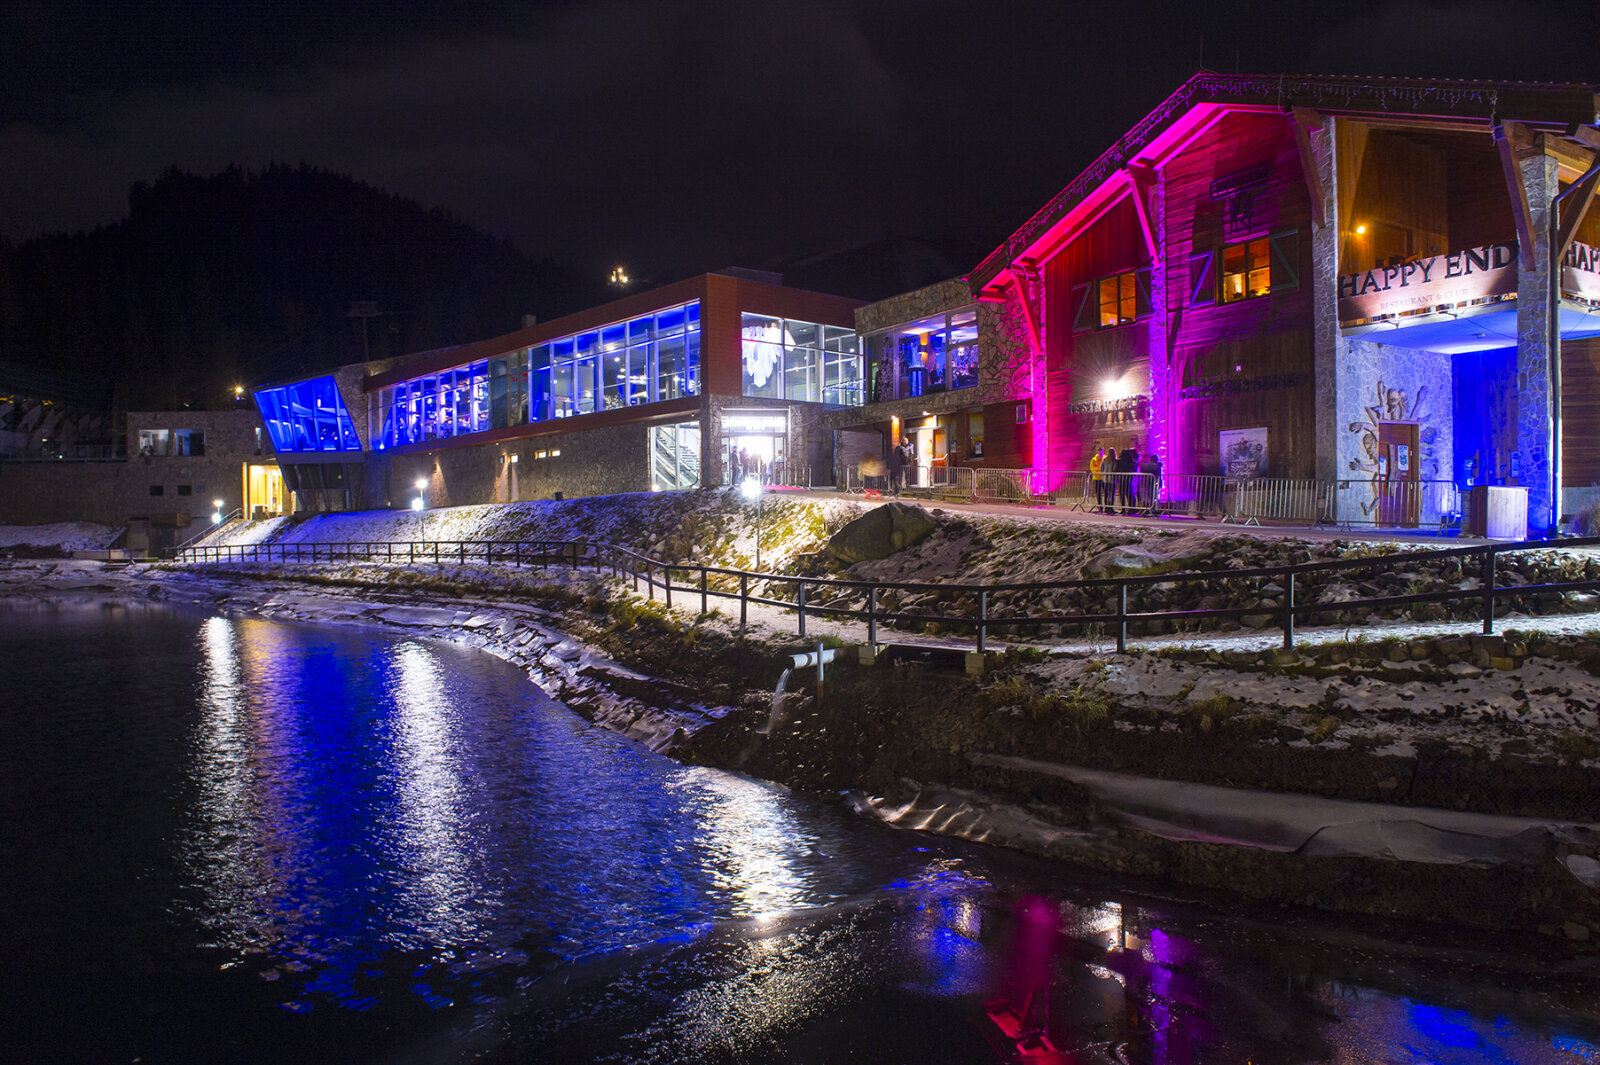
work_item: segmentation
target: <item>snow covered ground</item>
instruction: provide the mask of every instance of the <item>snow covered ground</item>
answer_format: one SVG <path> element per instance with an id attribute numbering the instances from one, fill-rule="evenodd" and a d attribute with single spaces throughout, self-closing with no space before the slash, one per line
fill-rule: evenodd
<path id="1" fill-rule="evenodd" d="M 0 525 L 0 548 L 27 547 L 38 549 L 57 548 L 64 552 L 103 549 L 121 535 L 122 529 L 89 522 L 70 522 L 27 526 L 14 526 Z"/>

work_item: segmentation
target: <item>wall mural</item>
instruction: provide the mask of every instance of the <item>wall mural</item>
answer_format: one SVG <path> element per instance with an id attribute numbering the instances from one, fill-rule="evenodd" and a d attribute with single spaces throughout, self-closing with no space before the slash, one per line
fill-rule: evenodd
<path id="1" fill-rule="evenodd" d="M 1379 378 L 1371 397 L 1373 404 L 1362 408 L 1365 420 L 1348 423 L 1349 432 L 1360 435 L 1358 456 L 1349 460 L 1348 467 L 1352 472 L 1368 474 L 1370 498 L 1359 500 L 1363 516 L 1371 516 L 1380 505 L 1379 474 L 1379 422 L 1419 422 L 1421 480 L 1440 480 L 1440 434 L 1438 425 L 1430 418 L 1427 403 L 1429 390 L 1427 385 L 1417 385 L 1414 396 L 1402 388 L 1388 386 Z"/>

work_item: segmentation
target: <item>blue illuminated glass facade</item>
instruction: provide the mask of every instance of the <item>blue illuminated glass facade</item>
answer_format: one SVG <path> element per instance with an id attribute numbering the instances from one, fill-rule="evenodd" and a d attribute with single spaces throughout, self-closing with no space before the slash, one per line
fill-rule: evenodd
<path id="1" fill-rule="evenodd" d="M 324 376 L 289 385 L 259 390 L 254 395 L 275 450 L 280 454 L 361 452 L 362 446 L 333 376 Z"/>
<path id="2" fill-rule="evenodd" d="M 388 448 L 700 394 L 700 303 L 694 301 L 505 354 L 410 379 L 378 391 L 371 409 L 370 434 L 376 448 Z"/>

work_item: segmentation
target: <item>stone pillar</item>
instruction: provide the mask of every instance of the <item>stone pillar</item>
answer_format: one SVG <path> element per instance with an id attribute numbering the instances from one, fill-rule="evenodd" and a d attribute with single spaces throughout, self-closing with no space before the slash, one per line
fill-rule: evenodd
<path id="1" fill-rule="evenodd" d="M 721 407 L 720 398 L 702 392 L 700 403 L 700 488 L 720 487 L 724 474 L 721 459 L 720 439 L 721 435 Z"/>
<path id="2" fill-rule="evenodd" d="M 1560 486 L 1555 481 L 1558 459 L 1557 403 L 1554 389 L 1559 387 L 1558 375 L 1553 380 L 1552 367 L 1559 359 L 1559 336 L 1555 327 L 1558 309 L 1558 284 L 1551 257 L 1551 211 L 1559 189 L 1557 160 L 1541 149 L 1517 160 L 1529 207 L 1529 227 L 1534 254 L 1520 256 L 1517 295 L 1517 331 L 1516 450 L 1520 464 L 1519 483 L 1529 489 L 1528 516 L 1530 537 L 1554 531 L 1559 515 Z"/>
<path id="3" fill-rule="evenodd" d="M 1323 198 L 1323 225 L 1311 227 L 1312 260 L 1310 284 L 1313 308 L 1313 341 L 1312 362 L 1315 427 L 1314 476 L 1320 480 L 1336 480 L 1350 475 L 1339 467 L 1340 434 L 1348 423 L 1359 419 L 1355 410 L 1340 409 L 1338 379 L 1341 362 L 1338 358 L 1340 338 L 1338 318 L 1339 237 L 1342 220 L 1338 216 L 1338 181 L 1342 178 L 1355 182 L 1357 174 L 1339 175 L 1334 149 L 1335 129 L 1340 117 L 1324 116 L 1322 129 L 1310 132 L 1310 142 Z"/>

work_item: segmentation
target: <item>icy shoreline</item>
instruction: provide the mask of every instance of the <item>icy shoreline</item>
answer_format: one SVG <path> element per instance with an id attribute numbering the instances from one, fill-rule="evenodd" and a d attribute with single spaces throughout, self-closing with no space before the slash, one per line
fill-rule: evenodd
<path id="1" fill-rule="evenodd" d="M 1338 800 L 1246 789 L 1199 790 L 1182 782 L 1130 776 L 1145 796 L 1164 789 L 1171 795 L 1164 805 L 1132 804 L 1086 785 L 1087 768 L 969 748 L 964 756 L 984 786 L 974 790 L 968 771 L 947 772 L 915 760 L 891 787 L 856 787 L 856 809 L 890 823 L 1023 849 L 1083 865 L 1338 910 L 1439 917 L 1442 896 L 1471 903 L 1450 907 L 1462 923 L 1516 923 L 1582 941 L 1600 933 L 1600 883 L 1592 883 L 1600 854 L 1600 826 L 1548 818 L 1528 820 L 1514 848 L 1473 815 L 1442 830 L 1417 806 L 1382 806 L 1355 820 Z M 738 701 L 708 702 L 692 682 L 694 662 L 680 662 L 677 679 L 643 673 L 569 634 L 574 615 L 499 596 L 437 596 L 383 587 L 396 568 L 342 565 L 333 584 L 321 567 L 113 568 L 90 562 L 35 560 L 0 564 L 0 588 L 8 597 L 155 600 L 290 621 L 375 626 L 476 647 L 518 665 L 544 690 L 592 721 L 663 752 L 682 757 L 686 739 L 716 732 L 729 740 L 717 754 L 694 742 L 689 757 L 801 787 L 818 787 L 819 750 L 794 774 L 766 751 L 809 743 L 808 736 L 754 737 L 757 716 Z M 1110 659 L 1088 655 L 1059 657 L 1024 667 L 1049 689 L 1099 684 L 1125 698 L 1184 706 L 1216 697 L 1283 701 L 1275 686 L 1304 682 L 1237 669 L 1223 660 L 1206 668 L 1152 654 Z M 1273 807 L 1289 798 L 1319 824 L 1305 836 L 1345 840 L 1337 852 L 1277 845 L 1230 830 L 1229 803 Z M 567 588 L 574 600 L 593 593 L 599 582 L 592 575 L 553 570 L 536 575 L 541 588 Z M 404 567 L 409 573 L 471 581 L 475 570 L 449 567 Z M 1363 678 L 1357 687 L 1400 690 L 1414 679 Z M 1041 800 L 1041 779 L 1070 783 L 1067 793 Z M 782 636 L 750 648 L 775 659 Z M 1444 850 L 1456 858 L 1439 860 L 1440 832 L 1452 833 Z M 1587 726 L 1593 703 L 1577 710 L 1576 725 Z M 722 618 L 700 618 L 696 624 L 731 629 Z M 493 587 L 509 579 L 498 571 L 484 575 Z M 1156 675 L 1188 670 L 1188 680 Z M 1253 685 L 1253 694 L 1226 686 Z"/>

